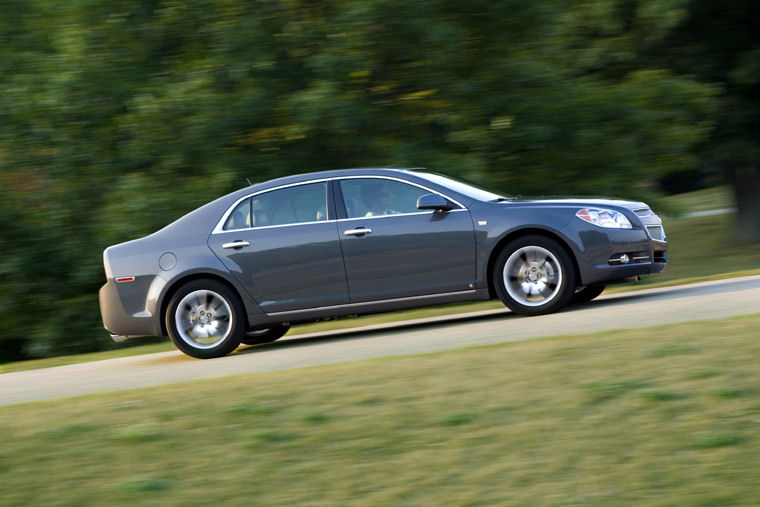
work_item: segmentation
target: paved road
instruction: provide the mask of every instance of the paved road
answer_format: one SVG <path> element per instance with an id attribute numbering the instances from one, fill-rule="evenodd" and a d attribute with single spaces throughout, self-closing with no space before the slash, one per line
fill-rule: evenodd
<path id="1" fill-rule="evenodd" d="M 589 304 L 546 316 L 528 318 L 517 316 L 503 309 L 458 316 L 412 321 L 398 325 L 373 326 L 357 330 L 296 336 L 266 345 L 242 349 L 234 355 L 212 360 L 195 360 L 176 351 L 108 360 L 0 375 L 0 405 L 151 386 L 238 374 L 279 370 L 387 356 L 417 354 L 469 346 L 507 342 L 547 336 L 646 327 L 685 321 L 715 319 L 760 312 L 760 275 L 726 280 L 604 296 Z"/>

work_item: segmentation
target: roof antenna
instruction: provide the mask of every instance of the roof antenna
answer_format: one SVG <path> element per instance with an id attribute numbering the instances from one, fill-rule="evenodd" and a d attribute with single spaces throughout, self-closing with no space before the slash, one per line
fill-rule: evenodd
<path id="1" fill-rule="evenodd" d="M 252 186 L 253 185 L 250 180 L 250 179 L 246 177 L 246 181 L 248 182 L 249 186 Z"/>

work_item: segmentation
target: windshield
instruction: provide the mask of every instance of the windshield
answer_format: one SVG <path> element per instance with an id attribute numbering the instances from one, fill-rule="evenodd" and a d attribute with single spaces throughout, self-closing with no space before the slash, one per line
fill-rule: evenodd
<path id="1" fill-rule="evenodd" d="M 490 192 L 468 183 L 435 173 L 419 172 L 414 173 L 434 183 L 447 187 L 454 191 L 476 200 L 483 201 L 488 201 L 507 200 L 504 196 Z"/>

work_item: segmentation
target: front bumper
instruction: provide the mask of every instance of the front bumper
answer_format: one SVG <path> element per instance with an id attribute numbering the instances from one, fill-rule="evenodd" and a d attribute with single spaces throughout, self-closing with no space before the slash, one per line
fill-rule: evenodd
<path id="1" fill-rule="evenodd" d="M 594 237 L 581 233 L 580 236 L 584 250 L 581 254 L 579 265 L 580 285 L 586 285 L 616 282 L 644 275 L 660 273 L 665 269 L 668 259 L 667 242 L 652 239 L 647 232 L 641 229 L 631 230 L 613 230 L 604 232 L 604 239 L 598 237 L 599 231 L 594 231 Z"/>

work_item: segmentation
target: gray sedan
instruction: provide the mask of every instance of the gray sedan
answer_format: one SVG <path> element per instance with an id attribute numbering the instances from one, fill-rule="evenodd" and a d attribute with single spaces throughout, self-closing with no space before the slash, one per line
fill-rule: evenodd
<path id="1" fill-rule="evenodd" d="M 662 271 L 667 263 L 667 245 L 661 221 L 645 203 L 613 200 L 563 199 L 534 200 L 504 197 L 437 174 L 415 170 L 379 168 L 332 171 L 292 176 L 253 185 L 218 199 L 190 213 L 152 235 L 105 249 L 104 260 L 107 282 L 100 291 L 100 306 L 104 325 L 116 341 L 138 336 L 168 334 L 179 350 L 198 359 L 225 356 L 240 345 L 272 342 L 286 333 L 291 324 L 349 315 L 374 313 L 469 300 L 499 299 L 516 314 L 539 315 L 557 311 L 571 302 L 588 301 L 599 295 L 606 285 Z"/>

